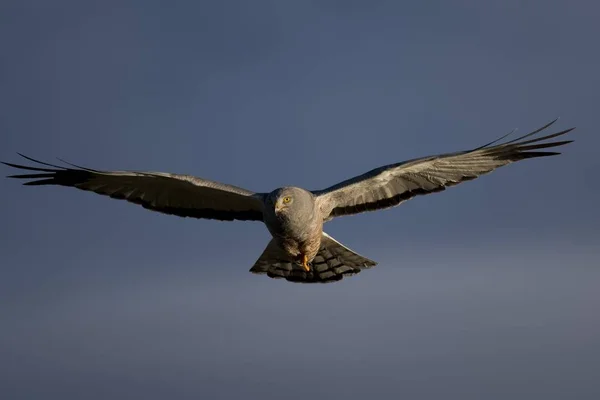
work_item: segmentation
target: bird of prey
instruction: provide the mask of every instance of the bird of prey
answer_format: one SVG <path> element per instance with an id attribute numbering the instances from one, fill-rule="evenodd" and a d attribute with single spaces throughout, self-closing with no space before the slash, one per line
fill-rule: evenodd
<path id="1" fill-rule="evenodd" d="M 538 151 L 565 145 L 573 140 L 548 141 L 571 132 L 572 128 L 543 136 L 537 135 L 553 124 L 555 120 L 538 129 L 521 137 L 502 142 L 511 133 L 485 145 L 469 150 L 423 157 L 380 167 L 322 190 L 309 191 L 298 187 L 280 187 L 268 193 L 257 193 L 237 187 L 193 176 L 158 172 L 122 171 L 102 171 L 78 166 L 62 160 L 68 167 L 45 163 L 17 153 L 40 166 L 27 166 L 10 163 L 2 163 L 8 166 L 30 171 L 30 173 L 8 176 L 12 178 L 31 179 L 23 185 L 58 185 L 72 187 L 128 201 L 158 212 L 184 217 L 224 220 L 262 221 L 273 237 L 249 272 L 301 283 L 324 283 L 336 281 L 376 265 L 375 261 L 364 257 L 340 243 L 323 231 L 324 223 L 337 217 L 394 207 L 416 196 L 437 192 L 465 181 L 472 180 L 497 168 L 519 160 L 557 155 L 555 151 Z"/>

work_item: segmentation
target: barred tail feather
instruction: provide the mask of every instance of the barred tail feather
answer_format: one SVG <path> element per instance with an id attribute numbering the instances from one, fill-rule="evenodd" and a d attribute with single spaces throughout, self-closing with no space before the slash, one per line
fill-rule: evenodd
<path id="1" fill-rule="evenodd" d="M 328 283 L 338 281 L 347 276 L 355 275 L 363 269 L 370 268 L 378 264 L 376 262 L 360 255 L 340 243 L 327 234 L 323 233 L 320 249 L 312 263 L 310 272 L 306 272 L 300 264 L 289 260 L 286 256 L 277 246 L 272 239 L 249 272 L 257 274 L 266 274 L 269 278 L 285 279 L 291 282 L 306 283 Z"/>

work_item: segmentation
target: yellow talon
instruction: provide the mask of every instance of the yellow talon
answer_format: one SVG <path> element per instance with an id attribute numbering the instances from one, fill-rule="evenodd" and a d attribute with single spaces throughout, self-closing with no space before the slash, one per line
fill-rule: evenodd
<path id="1" fill-rule="evenodd" d="M 310 270 L 310 266 L 308 264 L 308 257 L 305 255 L 303 255 L 302 258 L 302 266 L 306 272 L 309 272 Z"/>

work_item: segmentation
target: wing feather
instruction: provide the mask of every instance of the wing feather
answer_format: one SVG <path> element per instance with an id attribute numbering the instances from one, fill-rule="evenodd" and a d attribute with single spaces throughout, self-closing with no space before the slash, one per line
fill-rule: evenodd
<path id="1" fill-rule="evenodd" d="M 438 192 L 465 181 L 472 180 L 499 167 L 524 159 L 551 156 L 561 154 L 558 152 L 537 150 L 562 146 L 572 142 L 572 140 L 546 141 L 570 133 L 574 128 L 567 129 L 541 137 L 534 137 L 555 123 L 557 119 L 529 133 L 501 144 L 500 142 L 511 135 L 514 131 L 484 145 L 471 150 L 424 157 L 376 168 L 362 175 L 344 181 L 323 190 L 313 191 L 325 220 L 340 216 L 393 207 L 415 196 Z"/>
<path id="2" fill-rule="evenodd" d="M 23 183 L 28 186 L 55 185 L 73 187 L 137 204 L 154 211 L 184 217 L 224 220 L 253 220 L 262 221 L 263 198 L 264 194 L 252 192 L 232 185 L 228 185 L 192 176 L 157 172 L 119 171 L 102 171 L 90 169 L 65 162 L 70 168 L 63 167 L 39 161 L 19 153 L 23 158 L 38 164 L 51 167 L 46 168 L 1 162 L 8 166 L 37 173 L 11 175 L 10 178 L 23 179 L 34 179 Z"/>

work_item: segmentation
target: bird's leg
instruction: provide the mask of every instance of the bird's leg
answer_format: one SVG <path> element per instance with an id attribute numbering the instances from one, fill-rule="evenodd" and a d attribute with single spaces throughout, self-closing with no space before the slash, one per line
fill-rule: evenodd
<path id="1" fill-rule="evenodd" d="M 302 255 L 302 265 L 305 271 L 308 272 L 310 271 L 310 266 L 308 264 L 308 259 L 307 255 Z"/>

